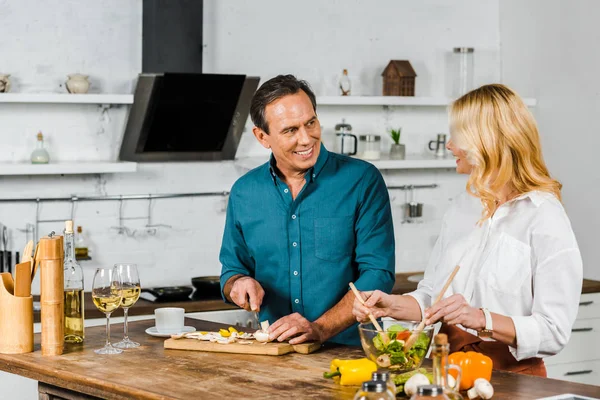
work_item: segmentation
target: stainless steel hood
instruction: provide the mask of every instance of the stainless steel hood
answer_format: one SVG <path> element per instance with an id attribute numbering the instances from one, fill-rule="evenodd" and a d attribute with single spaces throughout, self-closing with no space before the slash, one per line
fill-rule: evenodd
<path id="1" fill-rule="evenodd" d="M 203 2 L 199 0 L 143 0 L 142 67 L 143 73 L 139 75 L 134 95 L 134 103 L 130 111 L 119 155 L 120 160 L 147 162 L 208 160 L 226 160 L 234 158 L 249 111 L 251 99 L 258 85 L 259 78 L 240 75 L 202 74 L 202 30 Z"/>
<path id="2" fill-rule="evenodd" d="M 259 78 L 235 75 L 172 73 L 162 74 L 141 74 L 138 79 L 134 100 L 127 123 L 120 152 L 120 160 L 150 162 L 208 160 L 230 160 L 234 158 L 249 111 L 251 99 L 258 85 Z"/>

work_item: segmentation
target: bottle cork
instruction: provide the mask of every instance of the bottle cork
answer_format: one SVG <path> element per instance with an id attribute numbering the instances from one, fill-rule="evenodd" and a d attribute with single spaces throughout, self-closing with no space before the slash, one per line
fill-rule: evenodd
<path id="1" fill-rule="evenodd" d="M 434 343 L 437 345 L 447 345 L 448 343 L 448 338 L 446 334 L 441 333 L 434 336 Z"/>
<path id="2" fill-rule="evenodd" d="M 72 220 L 69 220 L 65 221 L 65 233 L 73 233 L 73 222 Z"/>

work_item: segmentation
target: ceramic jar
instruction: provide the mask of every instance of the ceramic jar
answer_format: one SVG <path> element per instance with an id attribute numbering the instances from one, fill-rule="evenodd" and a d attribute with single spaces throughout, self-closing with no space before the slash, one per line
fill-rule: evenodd
<path id="1" fill-rule="evenodd" d="M 10 87 L 10 83 L 9 79 L 10 75 L 8 74 L 0 74 L 0 93 L 4 93 L 9 92 Z"/>
<path id="2" fill-rule="evenodd" d="M 69 93 L 80 94 L 87 93 L 90 85 L 87 75 L 77 74 L 72 74 L 68 75 L 68 79 L 69 78 L 66 82 L 66 87 Z"/>

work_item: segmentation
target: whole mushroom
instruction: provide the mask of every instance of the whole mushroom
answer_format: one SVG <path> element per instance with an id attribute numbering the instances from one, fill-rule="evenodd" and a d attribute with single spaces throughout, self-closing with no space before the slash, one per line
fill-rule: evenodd
<path id="1" fill-rule="evenodd" d="M 470 400 L 478 398 L 484 399 L 486 400 L 492 398 L 494 391 L 493 387 L 490 382 L 483 378 L 479 378 L 474 381 L 474 388 L 469 389 L 467 393 Z"/>
<path id="2" fill-rule="evenodd" d="M 404 385 L 404 391 L 407 396 L 411 396 L 417 392 L 417 387 L 425 385 L 429 385 L 430 383 L 429 379 L 424 374 L 418 373 L 408 379 Z"/>

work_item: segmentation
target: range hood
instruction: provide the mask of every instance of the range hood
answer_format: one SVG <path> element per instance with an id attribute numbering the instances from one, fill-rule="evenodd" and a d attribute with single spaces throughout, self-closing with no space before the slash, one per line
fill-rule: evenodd
<path id="1" fill-rule="evenodd" d="M 128 118 L 119 155 L 120 160 L 143 162 L 185 161 L 204 160 L 229 160 L 234 158 L 249 111 L 251 99 L 259 83 L 259 78 L 242 75 L 202 74 L 202 1 L 176 0 L 143 0 L 143 72 L 138 76 L 133 103 Z"/>

